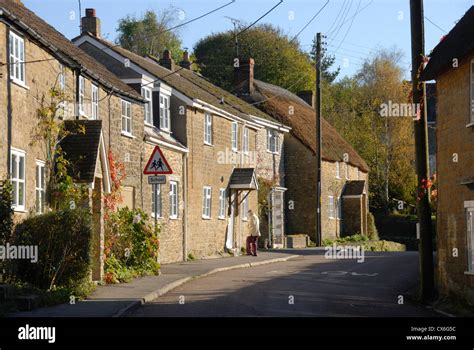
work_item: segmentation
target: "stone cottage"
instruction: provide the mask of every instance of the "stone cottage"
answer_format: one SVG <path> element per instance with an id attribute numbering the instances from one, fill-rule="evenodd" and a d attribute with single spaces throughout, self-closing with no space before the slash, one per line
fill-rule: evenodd
<path id="1" fill-rule="evenodd" d="M 472 6 L 451 30 L 431 52 L 429 61 L 422 74 L 422 78 L 427 81 L 436 80 L 437 120 L 436 138 L 437 146 L 437 156 L 436 160 L 437 170 L 437 277 L 440 296 L 452 296 L 459 297 L 470 302 L 474 302 L 474 6 Z"/>
<path id="2" fill-rule="evenodd" d="M 153 106 L 149 111 L 147 126 L 148 132 L 160 144 L 157 137 L 166 137 L 168 142 L 185 150 L 181 165 L 182 178 L 179 192 L 183 202 L 182 225 L 174 227 L 168 234 L 178 238 L 173 242 L 183 242 L 180 249 L 184 254 L 170 256 L 169 261 L 177 261 L 191 255 L 197 257 L 218 254 L 225 249 L 237 253 L 245 246 L 248 209 L 258 210 L 257 202 L 259 154 L 257 150 L 260 130 L 267 128 L 274 130 L 278 135 L 289 130 L 284 125 L 229 93 L 215 86 L 202 77 L 190 70 L 191 64 L 186 54 L 179 66 L 175 64 L 169 51 L 165 51 L 160 59 L 139 56 L 101 38 L 99 20 L 92 9 L 88 9 L 83 20 L 83 34 L 72 41 L 137 91 L 144 94 L 151 90 L 150 102 Z M 175 146 L 170 152 L 178 152 Z"/>
<path id="3" fill-rule="evenodd" d="M 0 123 L 2 152 L 0 152 L 0 174 L 9 174 L 13 185 L 13 204 L 16 220 L 45 211 L 47 164 L 45 148 L 41 143 L 32 144 L 32 134 L 37 124 L 37 110 L 43 106 L 42 99 L 51 102 L 51 88 L 63 92 L 66 98 L 56 102 L 60 115 L 68 124 L 67 128 L 81 124 L 84 128 L 84 132 L 64 141 L 65 156 L 72 160 L 82 159 L 73 175 L 76 181 L 87 184 L 90 194 L 90 206 L 93 213 L 94 234 L 93 239 L 93 259 L 94 263 L 93 278 L 99 281 L 102 277 L 103 265 L 103 194 L 110 191 L 109 150 L 115 159 L 123 162 L 129 175 L 123 184 L 127 205 L 141 205 L 143 196 L 142 189 L 141 165 L 144 157 L 142 150 L 144 99 L 137 93 L 58 32 L 19 2 L 0 0 L 0 57 L 2 72 L 0 95 Z"/>
<path id="4" fill-rule="evenodd" d="M 316 134 L 314 100 L 311 91 L 302 92 L 300 97 L 280 87 L 254 79 L 253 64 L 247 64 L 239 81 L 245 81 L 238 94 L 275 119 L 291 128 L 290 132 L 285 134 L 283 146 L 284 162 L 284 181 L 286 190 L 286 233 L 291 234 L 305 234 L 310 236 L 313 241 L 317 241 L 316 236 Z M 322 235 L 321 239 L 333 239 L 344 235 L 367 234 L 368 194 L 368 167 L 366 163 L 348 143 L 337 132 L 327 121 L 322 119 L 322 196 L 321 201 Z"/>

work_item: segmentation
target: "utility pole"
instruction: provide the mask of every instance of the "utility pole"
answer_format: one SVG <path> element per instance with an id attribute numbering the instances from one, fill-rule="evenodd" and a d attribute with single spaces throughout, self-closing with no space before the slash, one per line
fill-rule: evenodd
<path id="1" fill-rule="evenodd" d="M 321 164 L 322 144 L 321 121 L 321 61 L 322 57 L 321 46 L 321 33 L 317 33 L 316 38 L 316 99 L 315 103 L 316 119 L 315 117 L 316 125 L 316 175 L 317 179 L 316 198 L 316 245 L 321 247 L 322 243 L 321 209 Z"/>
<path id="2" fill-rule="evenodd" d="M 424 59 L 424 23 L 423 0 L 410 0 L 411 28 L 412 60 L 412 87 L 413 101 L 418 107 L 419 118 L 414 121 L 415 141 L 416 156 L 417 188 L 418 193 L 417 200 L 417 209 L 419 230 L 420 234 L 419 247 L 420 277 L 421 282 L 420 291 L 420 295 L 423 300 L 429 300 L 433 298 L 435 293 L 434 286 L 433 242 L 429 189 L 425 185 L 429 177 L 426 111 L 426 98 L 425 83 L 420 80 L 420 75 L 423 69 Z"/>

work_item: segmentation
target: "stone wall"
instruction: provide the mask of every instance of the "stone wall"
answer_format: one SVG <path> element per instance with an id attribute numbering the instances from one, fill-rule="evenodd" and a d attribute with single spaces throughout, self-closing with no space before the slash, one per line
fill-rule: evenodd
<path id="1" fill-rule="evenodd" d="M 474 166 L 474 126 L 466 127 L 469 121 L 470 109 L 470 88 L 469 84 L 470 74 L 470 62 L 474 55 L 472 55 L 466 59 L 460 61 L 459 67 L 448 71 L 439 76 L 437 80 L 437 159 L 438 198 L 437 205 L 437 275 L 440 295 L 455 295 L 460 296 L 472 302 L 474 301 L 474 275 L 464 273 L 468 270 L 467 229 L 464 201 L 474 201 L 474 191 L 459 183 L 464 179 L 472 178 Z M 453 249 L 457 249 L 458 254 L 453 254 Z M 457 157 L 457 162 L 453 160 Z"/>

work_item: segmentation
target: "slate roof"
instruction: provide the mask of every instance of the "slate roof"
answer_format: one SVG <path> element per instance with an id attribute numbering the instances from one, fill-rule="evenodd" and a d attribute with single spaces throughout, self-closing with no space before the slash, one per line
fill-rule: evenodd
<path id="1" fill-rule="evenodd" d="M 466 56 L 474 53 L 474 6 L 471 6 L 470 8 L 453 28 L 431 52 L 429 61 L 422 74 L 422 80 L 433 80 L 440 74 L 451 67 L 454 58 L 457 58 L 459 61 Z"/>
<path id="2" fill-rule="evenodd" d="M 54 54 L 65 57 L 74 62 L 77 68 L 83 69 L 83 72 L 110 90 L 138 101 L 144 101 L 140 94 L 136 92 L 123 82 L 106 68 L 82 50 L 76 46 L 59 32 L 30 10 L 23 5 L 7 0 L 0 0 L 0 7 L 3 11 L 3 16 L 5 16 L 15 23 L 21 28 L 25 26 L 29 29 L 28 33 L 44 45 L 46 44 L 51 47 L 50 50 L 57 51 L 52 53 Z"/>
<path id="3" fill-rule="evenodd" d="M 190 70 L 177 67 L 174 72 L 160 65 L 152 58 L 145 58 L 121 47 L 113 44 L 102 38 L 98 38 L 89 34 L 83 34 L 91 37 L 112 50 L 126 58 L 151 74 L 155 76 L 186 96 L 192 99 L 198 99 L 210 104 L 231 114 L 246 119 L 250 115 L 280 124 L 279 122 L 259 109 L 225 90 L 216 86 L 202 76 Z M 223 99 L 224 103 L 221 103 Z"/>
<path id="4" fill-rule="evenodd" d="M 229 183 L 229 187 L 232 188 L 253 189 L 257 189 L 258 186 L 256 182 L 255 168 L 235 168 L 231 176 Z"/>
<path id="5" fill-rule="evenodd" d="M 354 196 L 361 195 L 364 193 L 365 185 L 365 181 L 363 180 L 356 180 L 354 181 L 347 181 L 345 185 L 342 194 L 342 196 Z"/>
<path id="6" fill-rule="evenodd" d="M 102 125 L 102 120 L 68 120 L 64 122 L 65 128 L 70 134 L 61 141 L 60 146 L 65 154 L 65 158 L 70 162 L 71 166 L 68 173 L 78 182 L 83 183 L 92 183 L 94 180 L 99 148 Z M 84 127 L 85 133 L 81 132 Z"/>
<path id="7" fill-rule="evenodd" d="M 254 80 L 255 91 L 250 98 L 256 102 L 262 102 L 257 105 L 268 114 L 282 123 L 291 127 L 291 133 L 314 153 L 316 153 L 316 135 L 315 110 L 304 101 L 296 95 L 283 88 L 257 80 Z M 367 164 L 346 140 L 323 118 L 322 121 L 322 156 L 323 160 L 332 161 L 342 161 L 345 159 L 344 154 L 348 155 L 349 159 L 348 163 L 359 168 L 364 172 L 368 172 L 369 168 Z M 294 109 L 294 114 L 290 115 L 288 110 L 291 105 Z"/>

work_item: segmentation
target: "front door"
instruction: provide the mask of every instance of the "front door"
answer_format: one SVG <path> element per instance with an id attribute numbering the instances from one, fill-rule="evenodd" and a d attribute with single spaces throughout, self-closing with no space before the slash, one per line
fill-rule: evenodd
<path id="1" fill-rule="evenodd" d="M 284 191 L 278 189 L 274 189 L 271 193 L 271 218 L 270 222 L 272 235 L 272 247 L 283 247 L 284 225 Z"/>
<path id="2" fill-rule="evenodd" d="M 230 205 L 230 213 L 228 219 L 227 230 L 226 245 L 225 243 L 226 248 L 230 250 L 234 248 L 234 230 L 235 214 L 236 196 L 235 192 L 231 190 Z"/>

